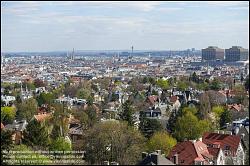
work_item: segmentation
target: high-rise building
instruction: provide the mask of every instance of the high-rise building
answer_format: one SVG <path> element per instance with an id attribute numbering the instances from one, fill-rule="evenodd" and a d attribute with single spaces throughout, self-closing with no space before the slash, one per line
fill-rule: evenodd
<path id="1" fill-rule="evenodd" d="M 249 53 L 248 49 L 245 49 L 239 46 L 232 46 L 231 48 L 227 49 L 225 49 L 225 61 L 229 62 L 242 61 L 247 61 L 249 58 Z"/>
<path id="2" fill-rule="evenodd" d="M 223 60 L 224 60 L 224 49 L 219 48 L 215 46 L 209 46 L 208 48 L 204 49 L 202 49 L 202 60 L 205 61 Z"/>

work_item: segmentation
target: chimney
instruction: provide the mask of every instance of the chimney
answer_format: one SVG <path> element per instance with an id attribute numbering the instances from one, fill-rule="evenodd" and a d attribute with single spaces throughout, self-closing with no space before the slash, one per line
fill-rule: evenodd
<path id="1" fill-rule="evenodd" d="M 177 153 L 173 156 L 174 162 L 174 164 L 178 165 L 178 154 Z"/>
<path id="2" fill-rule="evenodd" d="M 104 165 L 109 165 L 109 161 L 104 161 Z"/>
<path id="3" fill-rule="evenodd" d="M 146 152 L 142 152 L 142 159 L 143 159 L 148 156 L 148 153 Z"/>

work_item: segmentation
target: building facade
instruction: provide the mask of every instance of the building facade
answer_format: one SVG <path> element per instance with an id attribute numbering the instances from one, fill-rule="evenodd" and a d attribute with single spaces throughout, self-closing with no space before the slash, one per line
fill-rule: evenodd
<path id="1" fill-rule="evenodd" d="M 231 48 L 227 49 L 225 49 L 225 61 L 231 62 L 240 61 L 246 61 L 250 58 L 247 57 L 249 57 L 249 53 L 248 49 L 245 49 L 239 46 L 232 46 Z"/>
<path id="2" fill-rule="evenodd" d="M 219 48 L 215 46 L 209 46 L 208 48 L 204 49 L 202 49 L 202 60 L 205 61 L 211 61 L 220 60 L 224 60 L 224 49 Z"/>

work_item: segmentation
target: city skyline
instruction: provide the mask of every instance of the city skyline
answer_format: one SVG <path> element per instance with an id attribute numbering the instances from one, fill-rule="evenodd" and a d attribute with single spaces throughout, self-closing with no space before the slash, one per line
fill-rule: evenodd
<path id="1" fill-rule="evenodd" d="M 116 2 L 97 2 L 99 1 L 91 2 L 35 2 L 37 1 L 27 2 L 1 2 L 1 47 L 3 52 L 27 52 L 66 51 L 75 48 L 78 50 L 128 50 L 133 45 L 136 50 L 183 50 L 189 48 L 201 49 L 210 46 L 217 46 L 221 48 L 229 48 L 236 45 L 241 46 L 248 49 L 249 37 L 249 2 L 179 2 Z"/>

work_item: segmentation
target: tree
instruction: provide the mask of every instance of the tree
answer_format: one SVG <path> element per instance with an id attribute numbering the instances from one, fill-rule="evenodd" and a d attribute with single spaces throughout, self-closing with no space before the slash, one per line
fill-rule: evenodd
<path id="1" fill-rule="evenodd" d="M 224 111 L 223 112 L 220 117 L 220 127 L 224 127 L 222 126 L 226 125 L 226 123 L 230 123 L 232 120 L 232 113 L 227 109 Z"/>
<path id="2" fill-rule="evenodd" d="M 145 117 L 142 117 L 140 121 L 139 128 L 139 129 L 144 136 L 149 139 L 155 132 L 163 130 L 163 128 L 160 122 L 156 119 L 149 119 Z"/>
<path id="3" fill-rule="evenodd" d="M 161 79 L 159 79 L 156 83 L 156 85 L 163 89 L 164 90 L 168 89 L 169 88 L 169 84 L 167 80 Z"/>
<path id="4" fill-rule="evenodd" d="M 29 122 L 24 133 L 24 141 L 27 145 L 40 147 L 42 148 L 47 148 L 50 142 L 49 138 L 48 129 L 46 126 L 34 119 Z"/>
<path id="5" fill-rule="evenodd" d="M 4 159 L 7 159 L 9 157 L 7 153 L 13 146 L 12 137 L 12 132 L 8 130 L 2 130 L 1 128 L 1 165 L 5 165 L 8 163 L 4 162 Z"/>
<path id="6" fill-rule="evenodd" d="M 246 155 L 245 160 L 245 165 L 249 165 L 249 149 L 246 150 L 246 154 L 245 157 Z"/>
<path id="7" fill-rule="evenodd" d="M 244 86 L 247 91 L 249 91 L 249 75 L 248 75 L 245 80 Z"/>
<path id="8" fill-rule="evenodd" d="M 71 145 L 71 143 L 66 140 L 64 139 L 66 138 L 60 137 L 54 140 L 52 140 L 50 145 L 49 150 L 54 151 L 70 151 L 72 150 Z"/>
<path id="9" fill-rule="evenodd" d="M 156 132 L 150 139 L 147 144 L 148 151 L 151 152 L 155 151 L 156 150 L 161 150 L 166 155 L 168 155 L 172 148 L 176 145 L 177 141 L 171 136 L 166 132 L 164 131 L 160 131 L 162 132 Z"/>
<path id="10" fill-rule="evenodd" d="M 207 119 L 208 117 L 208 113 L 212 112 L 211 111 L 211 106 L 208 94 L 206 92 L 202 94 L 201 94 L 199 98 L 200 102 L 199 108 L 198 115 L 200 119 Z"/>
<path id="11" fill-rule="evenodd" d="M 211 83 L 210 85 L 210 89 L 215 90 L 220 90 L 221 87 L 220 84 L 219 80 L 215 78 Z"/>
<path id="12" fill-rule="evenodd" d="M 88 126 L 93 126 L 97 121 L 97 113 L 95 107 L 94 109 L 94 105 L 90 105 L 88 104 L 87 108 L 84 112 L 87 114 L 88 118 Z"/>
<path id="13" fill-rule="evenodd" d="M 215 106 L 212 108 L 212 112 L 214 112 L 217 117 L 220 118 L 223 112 L 224 112 L 224 108 L 221 106 Z"/>
<path id="14" fill-rule="evenodd" d="M 37 153 L 37 151 L 34 151 L 29 147 L 23 144 L 19 145 L 15 145 L 11 150 L 19 153 L 12 153 L 10 156 L 10 158 L 15 158 L 14 163 L 8 163 L 8 165 L 31 165 L 29 164 L 36 165 L 50 165 L 52 162 L 50 158 L 44 155 Z M 23 157 L 25 154 L 25 160 Z M 23 153 L 20 153 L 21 151 Z M 10 161 L 13 162 L 13 161 L 14 160 Z"/>
<path id="15" fill-rule="evenodd" d="M 121 120 L 127 121 L 129 126 L 133 126 L 135 122 L 134 113 L 135 112 L 133 108 L 131 107 L 131 103 L 128 99 L 123 105 L 122 103 L 122 109 L 120 113 L 119 114 Z"/>
<path id="16" fill-rule="evenodd" d="M 185 107 L 181 110 L 183 111 L 181 112 L 183 115 L 189 112 L 190 112 L 194 115 L 198 114 L 197 113 L 197 111 L 196 107 Z"/>
<path id="17" fill-rule="evenodd" d="M 181 81 L 180 80 L 177 84 L 177 88 L 181 91 L 182 91 L 186 90 L 188 86 L 187 85 L 185 82 Z"/>
<path id="18" fill-rule="evenodd" d="M 82 90 L 81 88 L 78 92 L 77 90 L 77 94 L 76 94 L 78 98 L 85 99 L 89 98 L 90 94 L 91 96 L 91 91 L 87 89 L 82 88 Z"/>
<path id="19" fill-rule="evenodd" d="M 1 122 L 3 122 L 3 124 L 11 124 L 15 118 L 16 112 L 14 107 L 10 107 L 4 106 L 6 107 L 1 107 Z"/>
<path id="20" fill-rule="evenodd" d="M 31 118 L 35 115 L 37 111 L 38 105 L 36 100 L 32 98 L 25 100 L 23 103 L 17 104 L 17 119 L 26 119 L 27 121 L 31 120 Z"/>
<path id="21" fill-rule="evenodd" d="M 199 78 L 196 73 L 197 72 L 193 72 L 193 73 L 190 79 L 192 79 L 190 80 L 196 83 L 199 83 Z"/>
<path id="22" fill-rule="evenodd" d="M 217 129 L 218 128 L 219 128 L 220 123 L 220 119 L 223 112 L 224 112 L 224 108 L 221 106 L 215 106 L 212 108 L 212 112 L 215 114 L 215 118 L 216 122 L 215 120 L 216 125 L 215 123 Z"/>
<path id="23" fill-rule="evenodd" d="M 179 117 L 176 123 L 176 125 L 174 134 L 175 138 L 179 141 L 183 141 L 185 138 L 189 140 L 191 140 L 199 138 L 203 133 L 204 132 L 209 130 L 210 129 L 210 125 L 209 121 L 205 120 L 203 120 L 199 121 L 197 117 L 191 112 L 186 112 L 183 116 Z"/>
<path id="24" fill-rule="evenodd" d="M 68 110 L 68 108 L 63 105 L 65 104 L 53 104 L 51 108 L 51 109 L 54 113 L 53 112 L 53 117 L 49 120 L 49 124 L 52 125 L 52 131 L 51 136 L 54 140 L 55 139 L 59 137 L 65 137 L 67 132 L 68 132 L 69 119 L 70 110 Z"/>
<path id="25" fill-rule="evenodd" d="M 142 150 L 144 152 L 144 144 L 145 140 L 143 136 L 135 129 L 128 126 L 126 122 L 112 121 L 106 121 L 98 123 L 87 131 L 84 140 L 85 140 L 84 149 L 86 152 L 86 161 L 90 164 L 103 164 L 103 161 L 115 161 L 119 163 L 119 165 L 133 165 L 137 163 L 140 158 Z"/>
<path id="26" fill-rule="evenodd" d="M 43 104 L 49 104 L 50 105 L 53 101 L 55 98 L 52 93 L 41 93 L 37 98 L 38 105 L 41 106 Z"/>
<path id="27" fill-rule="evenodd" d="M 236 103 L 241 104 L 243 103 L 244 98 L 246 98 L 246 94 L 244 86 L 240 85 L 236 85 L 233 89 L 234 93 L 235 93 L 235 97 L 234 98 L 236 99 Z"/>
<path id="28" fill-rule="evenodd" d="M 36 88 L 40 87 L 44 87 L 47 86 L 47 83 L 40 79 L 35 79 L 34 82 L 34 84 Z"/>

